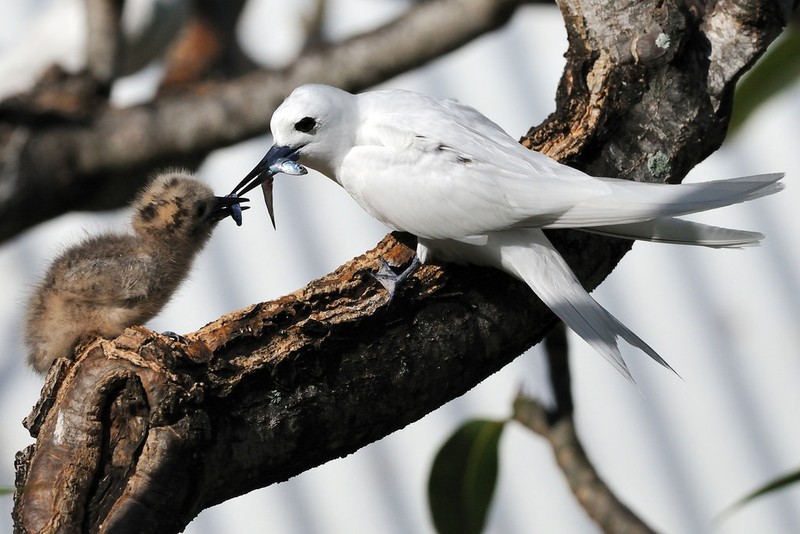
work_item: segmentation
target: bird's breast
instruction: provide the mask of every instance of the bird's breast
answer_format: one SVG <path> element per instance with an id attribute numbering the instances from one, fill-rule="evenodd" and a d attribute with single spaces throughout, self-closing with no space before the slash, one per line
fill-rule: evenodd
<path id="1" fill-rule="evenodd" d="M 355 147 L 345 158 L 339 170 L 337 181 L 365 211 L 394 230 L 405 231 L 421 237 L 436 239 L 456 239 L 492 230 L 497 223 L 495 215 L 500 212 L 493 206 L 477 197 L 469 189 L 469 177 L 460 163 L 445 162 L 431 154 L 393 151 L 384 147 Z"/>

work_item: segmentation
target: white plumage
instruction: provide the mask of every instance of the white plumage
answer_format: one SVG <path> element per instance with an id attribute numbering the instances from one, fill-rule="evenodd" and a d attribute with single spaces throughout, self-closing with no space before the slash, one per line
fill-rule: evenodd
<path id="1" fill-rule="evenodd" d="M 386 90 L 355 95 L 325 85 L 305 85 L 296 89 L 273 114 L 271 126 L 275 144 L 260 165 L 268 165 L 271 154 L 294 158 L 335 180 L 371 215 L 393 229 L 412 233 L 419 237 L 418 255 L 421 261 L 436 259 L 492 266 L 523 280 L 555 314 L 607 359 L 628 379 L 633 380 L 616 344 L 618 337 L 639 348 L 663 366 L 672 369 L 656 352 L 597 303 L 583 288 L 541 228 L 573 228 L 626 238 L 717 247 L 737 247 L 757 244 L 762 234 L 710 226 L 672 218 L 758 198 L 781 190 L 780 173 L 693 184 L 672 185 L 593 177 L 524 147 L 476 110 L 452 100 L 441 101 L 410 91 Z"/>

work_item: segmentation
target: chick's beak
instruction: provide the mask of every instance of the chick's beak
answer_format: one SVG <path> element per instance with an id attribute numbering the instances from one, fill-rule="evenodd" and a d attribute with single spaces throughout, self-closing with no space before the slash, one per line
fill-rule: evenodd
<path id="1" fill-rule="evenodd" d="M 215 223 L 229 216 L 232 217 L 238 226 L 242 226 L 242 212 L 250 208 L 250 206 L 241 206 L 241 203 L 250 201 L 250 199 L 230 195 L 223 197 L 216 196 L 209 216 Z"/>

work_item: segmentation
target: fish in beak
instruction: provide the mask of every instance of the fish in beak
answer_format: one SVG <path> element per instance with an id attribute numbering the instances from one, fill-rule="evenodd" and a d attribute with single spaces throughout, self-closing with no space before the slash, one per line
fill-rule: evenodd
<path id="1" fill-rule="evenodd" d="M 274 175 L 280 172 L 291 175 L 302 175 L 307 173 L 306 169 L 296 161 L 299 156 L 297 149 L 284 146 L 273 145 L 262 159 L 233 190 L 229 196 L 234 198 L 244 194 L 261 184 L 269 216 L 275 229 L 275 222 L 273 204 L 273 187 Z"/>

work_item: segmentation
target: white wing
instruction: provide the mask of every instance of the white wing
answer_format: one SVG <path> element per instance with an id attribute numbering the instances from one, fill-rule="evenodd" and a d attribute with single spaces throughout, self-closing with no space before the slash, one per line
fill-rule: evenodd
<path id="1" fill-rule="evenodd" d="M 419 94 L 400 91 L 383 91 L 358 95 L 361 120 L 354 147 L 347 152 L 336 178 L 353 198 L 370 214 L 393 228 L 432 238 L 459 238 L 512 227 L 536 214 L 544 223 L 555 221 L 559 215 L 579 202 L 595 196 L 611 193 L 607 185 L 576 170 L 564 167 L 546 156 L 525 149 L 493 123 L 476 112 L 461 114 L 454 103 L 444 104 Z"/>
<path id="2" fill-rule="evenodd" d="M 556 162 L 547 156 L 524 148 L 494 123 L 473 109 L 453 101 L 438 101 L 416 93 L 392 90 L 367 93 L 358 96 L 361 121 L 355 145 L 344 158 L 338 177 L 339 181 L 365 210 L 391 227 L 429 238 L 462 238 L 515 227 L 561 228 L 627 224 L 714 208 L 769 194 L 780 189 L 778 174 L 685 185 L 640 183 L 610 178 L 595 178 Z"/>

